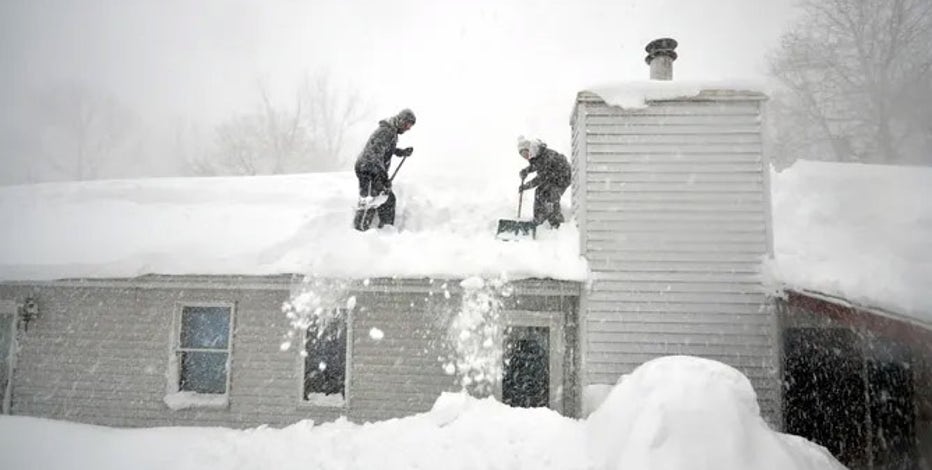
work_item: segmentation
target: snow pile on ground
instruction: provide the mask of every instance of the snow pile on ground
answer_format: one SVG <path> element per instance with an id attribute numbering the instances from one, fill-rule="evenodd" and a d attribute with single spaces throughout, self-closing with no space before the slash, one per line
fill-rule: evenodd
<path id="1" fill-rule="evenodd" d="M 515 218 L 518 200 L 516 172 L 471 180 L 454 175 L 426 175 L 415 172 L 400 175 L 393 186 L 398 198 L 396 227 L 360 233 L 351 228 L 358 186 L 353 173 L 326 173 L 278 176 L 211 178 L 170 178 L 46 184 L 0 188 L 0 216 L 5 222 L 0 229 L 0 280 L 43 280 L 63 278 L 131 277 L 147 274 L 235 274 L 254 275 L 294 273 L 359 279 L 384 276 L 453 277 L 476 275 L 487 277 L 548 277 L 570 280 L 585 279 L 587 266 L 579 254 L 578 231 L 572 222 L 555 231 L 540 230 L 537 242 L 504 242 L 494 239 L 498 218 Z M 530 219 L 533 191 L 524 195 L 523 218 Z"/>
<path id="2" fill-rule="evenodd" d="M 646 108 L 649 101 L 662 100 L 670 100 L 682 98 L 692 98 L 697 96 L 704 90 L 712 91 L 717 90 L 741 90 L 751 92 L 763 92 L 772 87 L 762 80 L 748 79 L 746 80 L 710 81 L 681 81 L 647 80 L 600 84 L 588 87 L 586 90 L 599 96 L 606 104 L 627 109 Z"/>
<path id="3" fill-rule="evenodd" d="M 748 379 L 736 369 L 716 361 L 692 357 L 670 356 L 649 361 L 621 379 L 598 409 L 588 417 L 586 424 L 587 439 L 598 468 L 621 469 L 831 469 L 833 460 L 824 449 L 795 436 L 789 436 L 772 431 L 761 417 L 755 393 Z"/>
<path id="4" fill-rule="evenodd" d="M 843 469 L 824 449 L 802 439 L 770 431 L 760 417 L 753 392 L 747 379 L 734 369 L 717 362 L 692 357 L 672 356 L 649 361 L 619 382 L 596 412 L 585 421 L 572 420 L 547 409 L 510 408 L 491 399 L 475 399 L 463 394 L 443 394 L 430 412 L 402 419 L 359 425 L 341 420 L 316 426 L 307 420 L 282 429 L 261 427 L 242 431 L 219 428 L 160 428 L 125 430 L 20 417 L 0 416 L 0 468 L 15 470 L 73 469 L 77 470 L 170 469 L 176 470 L 247 469 L 407 469 L 430 468 L 467 469 L 593 469 L 597 470 L 638 469 L 744 470 L 753 469 Z"/>
<path id="5" fill-rule="evenodd" d="M 883 308 L 913 317 L 932 326 L 932 297 L 927 294 L 932 281 L 932 168 L 804 161 L 798 161 L 792 166 L 772 176 L 775 273 L 777 279 L 792 288 L 810 289 L 865 305 Z"/>

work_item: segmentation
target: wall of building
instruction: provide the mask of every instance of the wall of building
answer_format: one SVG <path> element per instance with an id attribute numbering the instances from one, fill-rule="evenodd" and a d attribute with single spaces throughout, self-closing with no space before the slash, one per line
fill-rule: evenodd
<path id="1" fill-rule="evenodd" d="M 786 300 L 779 303 L 781 333 L 786 339 L 801 335 L 807 339 L 805 343 L 786 341 L 784 361 L 787 431 L 797 433 L 828 448 L 844 463 L 853 468 L 921 468 L 920 461 L 932 464 L 932 331 L 890 317 L 826 299 L 792 292 Z M 806 403 L 796 407 L 793 403 L 793 388 L 803 388 Z M 795 374 L 789 361 L 804 362 L 804 374 Z M 793 428 L 792 421 L 800 422 L 812 435 Z"/>
<path id="2" fill-rule="evenodd" d="M 573 117 L 574 213 L 582 229 L 582 251 L 589 261 L 592 274 L 591 288 L 581 298 L 581 338 L 585 384 L 612 383 L 647 360 L 663 355 L 686 354 L 715 359 L 738 368 L 752 380 L 767 419 L 779 423 L 779 386 L 775 367 L 778 354 L 773 306 L 761 286 L 761 260 L 771 252 L 769 187 L 760 131 L 761 94 L 723 91 L 705 92 L 694 98 L 655 101 L 642 109 L 625 109 L 608 105 L 594 93 L 580 92 Z"/>
<path id="3" fill-rule="evenodd" d="M 355 297 L 350 336 L 348 400 L 343 407 L 316 406 L 301 399 L 303 372 L 299 346 L 282 350 L 292 323 L 282 311 L 282 304 L 308 287 L 287 277 L 269 278 L 156 277 L 143 280 L 86 281 L 0 285 L 0 299 L 19 302 L 32 295 L 40 302 L 40 316 L 17 331 L 19 348 L 13 378 L 11 414 L 116 426 L 212 425 L 242 427 L 266 424 L 278 426 L 309 418 L 319 422 L 346 416 L 356 422 L 398 417 L 429 410 L 441 392 L 461 390 L 455 376 L 444 373 L 442 357 L 449 356 L 448 328 L 452 317 L 462 308 L 462 293 L 457 283 L 387 280 L 349 285 L 343 298 Z M 163 402 L 168 386 L 167 374 L 172 342 L 172 318 L 179 305 L 189 303 L 232 302 L 235 306 L 228 408 L 216 409 L 194 408 L 173 411 Z M 561 315 L 575 315 L 576 284 L 542 281 L 516 282 L 513 295 L 504 300 L 503 306 L 512 309 L 541 308 L 559 310 Z M 383 336 L 369 335 L 375 327 Z"/>

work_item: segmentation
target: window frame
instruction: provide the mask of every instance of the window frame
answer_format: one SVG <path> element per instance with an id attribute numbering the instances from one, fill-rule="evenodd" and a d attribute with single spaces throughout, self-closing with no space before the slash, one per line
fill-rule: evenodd
<path id="1" fill-rule="evenodd" d="M 564 364 L 565 348 L 563 335 L 564 327 L 564 312 L 554 311 L 506 310 L 503 314 L 505 328 L 512 327 L 547 327 L 549 334 L 549 355 L 548 359 L 549 369 L 549 399 L 548 408 L 560 413 L 564 413 L 563 400 L 563 381 L 566 364 Z M 500 402 L 502 401 L 502 385 L 503 377 L 499 376 L 495 382 L 494 391 L 495 398 Z M 504 343 L 505 339 L 503 334 L 502 355 L 501 359 L 504 364 Z M 501 373 L 504 374 L 504 366 Z"/>
<path id="2" fill-rule="evenodd" d="M 176 303 L 174 308 L 169 351 L 169 361 L 167 375 L 166 403 L 171 396 L 183 394 L 189 397 L 184 405 L 176 409 L 193 408 L 228 408 L 231 389 L 233 345 L 236 311 L 236 303 L 225 301 L 186 301 Z M 182 319 L 185 308 L 197 308 L 199 307 L 216 307 L 228 309 L 229 313 L 225 368 L 226 368 L 224 393 L 219 394 L 184 391 L 180 390 L 181 366 L 179 354 L 182 350 L 181 342 Z"/>
<path id="3" fill-rule="evenodd" d="M 306 358 L 305 354 L 308 329 L 303 329 L 301 344 L 296 353 L 297 398 L 298 408 L 314 408 L 347 409 L 351 400 L 352 352 L 353 338 L 354 340 L 353 327 L 354 310 L 343 307 L 329 308 L 330 311 L 341 310 L 345 312 L 346 331 L 345 335 L 346 345 L 345 343 L 344 386 L 343 396 L 338 399 L 332 396 L 319 393 L 311 393 L 306 400 L 304 390 Z"/>
<path id="4" fill-rule="evenodd" d="M 4 389 L 0 391 L 0 415 L 8 415 L 11 411 L 14 371 L 16 367 L 16 357 L 18 349 L 18 330 L 19 322 L 18 307 L 16 302 L 8 300 L 0 300 L 0 315 L 10 315 L 10 331 L 11 335 L 8 353 L 7 364 L 8 370 Z"/>

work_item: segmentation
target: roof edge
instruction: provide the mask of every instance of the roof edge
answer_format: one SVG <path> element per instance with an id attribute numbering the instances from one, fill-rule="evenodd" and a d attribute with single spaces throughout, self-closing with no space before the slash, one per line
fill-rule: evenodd
<path id="1" fill-rule="evenodd" d="M 788 294 L 808 297 L 837 305 L 841 307 L 856 310 L 867 313 L 890 320 L 892 320 L 919 327 L 932 333 L 932 322 L 928 322 L 909 315 L 884 308 L 852 301 L 843 297 L 809 289 L 788 288 L 783 290 Z"/>

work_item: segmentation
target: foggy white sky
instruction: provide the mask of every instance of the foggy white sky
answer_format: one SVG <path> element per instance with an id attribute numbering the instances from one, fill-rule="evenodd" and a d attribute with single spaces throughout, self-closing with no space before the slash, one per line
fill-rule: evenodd
<path id="1" fill-rule="evenodd" d="M 113 93 L 134 110 L 145 124 L 149 157 L 158 161 L 136 166 L 154 174 L 175 171 L 164 135 L 180 122 L 194 122 L 208 132 L 215 123 L 257 103 L 257 80 L 265 81 L 284 100 L 302 73 L 323 70 L 367 96 L 373 115 L 359 131 L 367 135 L 377 120 L 408 106 L 418 114 L 418 124 L 400 143 L 415 146 L 420 163 L 413 168 L 448 168 L 456 160 L 493 164 L 506 158 L 508 171 L 521 167 L 513 146 L 518 134 L 536 135 L 561 152 L 569 152 L 569 114 L 576 92 L 591 84 L 648 78 L 643 47 L 653 38 L 668 36 L 678 39 L 680 58 L 674 63 L 676 80 L 754 78 L 765 73 L 765 56 L 794 14 L 793 0 L 620 0 L 524 1 L 478 0 L 458 2 L 419 0 L 368 1 L 214 0 L 5 0 L 0 7 L 0 157 L 7 163 L 16 161 L 17 142 L 27 130 L 18 118 L 30 95 L 50 84 L 77 79 Z"/>

